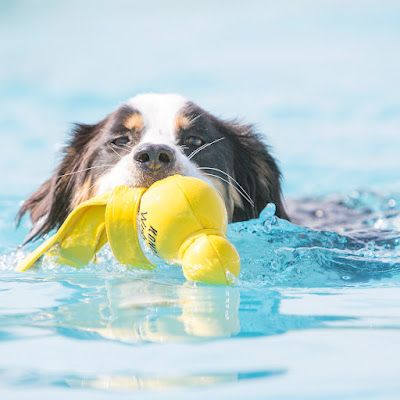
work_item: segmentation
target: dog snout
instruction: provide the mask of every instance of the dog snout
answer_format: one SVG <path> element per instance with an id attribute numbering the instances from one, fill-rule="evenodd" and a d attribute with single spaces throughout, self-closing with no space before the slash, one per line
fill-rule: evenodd
<path id="1" fill-rule="evenodd" d="M 139 147 L 135 152 L 133 157 L 136 162 L 140 164 L 140 167 L 146 169 L 150 171 L 154 171 L 168 168 L 172 167 L 175 162 L 175 155 L 174 151 L 171 147 L 164 145 L 145 144 Z"/>

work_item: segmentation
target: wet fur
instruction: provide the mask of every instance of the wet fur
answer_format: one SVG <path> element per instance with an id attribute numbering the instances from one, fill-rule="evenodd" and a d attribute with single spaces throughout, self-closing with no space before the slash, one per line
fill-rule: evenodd
<path id="1" fill-rule="evenodd" d="M 280 183 L 281 175 L 276 162 L 269 152 L 267 147 L 251 125 L 243 124 L 233 121 L 224 121 L 211 115 L 192 103 L 188 103 L 184 110 L 189 120 L 198 117 L 198 126 L 191 128 L 205 131 L 210 138 L 223 137 L 222 141 L 203 151 L 204 154 L 193 160 L 199 166 L 217 167 L 225 171 L 235 178 L 246 191 L 254 202 L 254 208 L 245 201 L 239 200 L 225 184 L 225 200 L 228 206 L 232 204 L 231 222 L 242 221 L 257 217 L 267 203 L 272 202 L 277 205 L 277 215 L 282 218 L 287 218 L 282 200 Z M 80 203 L 95 195 L 96 184 L 105 170 L 95 166 L 100 163 L 104 132 L 115 123 L 117 115 L 124 116 L 128 111 L 124 106 L 95 125 L 77 124 L 72 132 L 71 137 L 64 149 L 61 160 L 52 177 L 43 183 L 23 204 L 18 214 L 18 221 L 28 212 L 33 223 L 33 227 L 25 242 L 39 238 L 61 225 L 69 213 Z"/>

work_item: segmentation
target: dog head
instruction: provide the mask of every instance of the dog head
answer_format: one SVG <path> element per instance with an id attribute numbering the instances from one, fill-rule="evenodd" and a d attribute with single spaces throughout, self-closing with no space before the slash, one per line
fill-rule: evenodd
<path id="1" fill-rule="evenodd" d="M 199 177 L 214 185 L 224 198 L 230 222 L 256 218 L 268 202 L 276 203 L 278 216 L 287 218 L 282 204 L 280 185 L 280 173 L 275 161 L 264 144 L 251 126 L 217 118 L 181 96 L 172 94 L 144 94 L 132 98 L 97 124 L 91 125 L 77 124 L 69 142 L 64 148 L 63 157 L 53 176 L 44 183 L 21 207 L 19 218 L 29 211 L 34 226 L 27 240 L 39 237 L 60 225 L 72 209 L 92 196 L 106 192 L 119 185 L 128 185 L 134 187 L 147 187 L 156 181 L 175 174 Z"/>

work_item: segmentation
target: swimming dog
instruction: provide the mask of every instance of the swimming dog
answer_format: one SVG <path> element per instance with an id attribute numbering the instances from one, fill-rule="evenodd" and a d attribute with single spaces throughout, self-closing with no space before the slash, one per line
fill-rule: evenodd
<path id="1" fill-rule="evenodd" d="M 30 214 L 33 227 L 25 242 L 41 237 L 61 225 L 69 213 L 79 204 L 95 195 L 106 192 L 119 185 L 128 185 L 134 187 L 147 187 L 156 181 L 175 174 L 199 177 L 214 185 L 224 199 L 230 223 L 257 217 L 267 203 L 275 203 L 278 217 L 288 218 L 283 204 L 281 192 L 281 174 L 276 161 L 271 155 L 268 147 L 252 125 L 220 119 L 179 95 L 173 94 L 143 94 L 131 98 L 96 124 L 76 124 L 70 139 L 64 148 L 61 161 L 50 178 L 43 183 L 23 204 L 18 215 L 19 221 L 26 212 Z"/>

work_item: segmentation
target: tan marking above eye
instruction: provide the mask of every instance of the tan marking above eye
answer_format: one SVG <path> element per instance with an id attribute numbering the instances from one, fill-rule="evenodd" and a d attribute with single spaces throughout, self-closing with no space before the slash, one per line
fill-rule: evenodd
<path id="1" fill-rule="evenodd" d="M 175 128 L 177 132 L 178 132 L 183 129 L 188 129 L 190 126 L 192 122 L 190 118 L 188 116 L 184 115 L 179 115 L 176 117 L 175 124 Z"/>
<path id="2" fill-rule="evenodd" d="M 125 118 L 123 122 L 124 127 L 125 127 L 130 130 L 137 130 L 139 131 L 143 129 L 144 125 L 143 119 L 140 113 L 134 113 Z"/>

